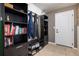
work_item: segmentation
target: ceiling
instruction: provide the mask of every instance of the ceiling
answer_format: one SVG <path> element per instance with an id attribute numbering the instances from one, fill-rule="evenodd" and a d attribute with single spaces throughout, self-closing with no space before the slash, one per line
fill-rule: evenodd
<path id="1" fill-rule="evenodd" d="M 74 3 L 34 3 L 34 5 L 35 5 L 42 10 L 47 13 L 48 12 L 49 12 L 56 9 L 66 7 L 71 6 L 76 4 Z"/>

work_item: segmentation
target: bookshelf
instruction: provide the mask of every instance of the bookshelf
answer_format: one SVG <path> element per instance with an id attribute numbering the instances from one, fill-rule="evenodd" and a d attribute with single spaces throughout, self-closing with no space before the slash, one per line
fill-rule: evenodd
<path id="1" fill-rule="evenodd" d="M 43 48 L 47 43 L 48 45 L 48 20 L 47 22 L 48 16 L 46 15 L 41 15 L 40 18 L 40 22 L 41 26 L 40 24 L 41 30 L 41 35 L 40 40 L 40 44 Z"/>
<path id="2" fill-rule="evenodd" d="M 3 23 L 3 49 L 4 47 L 3 55 L 8 56 L 26 56 L 28 53 L 27 45 L 28 47 L 27 42 L 27 4 L 23 3 L 5 3 L 3 4 L 2 2 L 1 6 L 3 7 L 2 11 L 3 9 L 3 13 L 1 14 L 5 14 L 2 16 L 4 16 Z"/>
<path id="3" fill-rule="evenodd" d="M 44 43 L 45 45 L 48 44 L 48 22 L 45 18 L 44 23 Z"/>

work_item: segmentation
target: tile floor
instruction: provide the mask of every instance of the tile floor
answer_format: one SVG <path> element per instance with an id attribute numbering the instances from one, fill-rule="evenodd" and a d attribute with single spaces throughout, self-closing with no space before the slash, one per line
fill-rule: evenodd
<path id="1" fill-rule="evenodd" d="M 37 56 L 79 56 L 79 49 L 75 49 L 67 47 L 62 46 L 49 43 L 48 45 L 47 45 L 41 50 L 36 54 L 34 55 Z"/>

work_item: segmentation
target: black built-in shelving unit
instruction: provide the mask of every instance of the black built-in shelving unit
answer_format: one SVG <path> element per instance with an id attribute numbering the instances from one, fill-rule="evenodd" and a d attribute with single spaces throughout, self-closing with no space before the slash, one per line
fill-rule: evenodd
<path id="1" fill-rule="evenodd" d="M 49 18 L 48 17 L 47 15 L 41 15 L 40 18 L 40 22 L 41 26 L 40 24 L 41 29 L 41 33 L 40 42 L 40 46 L 44 47 L 47 43 L 48 45 L 48 21 L 45 20 Z"/>
<path id="2" fill-rule="evenodd" d="M 32 40 L 28 41 L 28 56 L 32 56 L 35 55 L 38 51 L 41 51 L 39 49 L 40 46 L 34 48 L 32 48 L 34 45 L 36 45 L 37 43 L 39 43 L 39 39 L 38 36 L 37 36 L 37 39 L 34 38 L 32 38 Z M 35 13 L 36 12 L 30 11 L 29 9 L 28 12 L 32 12 L 32 18 L 34 18 L 34 21 L 35 21 L 35 18 L 34 17 L 35 17 L 35 15 L 37 15 L 36 17 L 36 20 L 38 20 L 38 14 Z M 34 29 L 35 30 L 35 28 Z M 37 35 L 39 35 L 37 34 Z M 29 13 L 28 13 L 29 14 Z M 33 21 L 33 20 L 32 20 Z M 38 23 L 38 22 L 37 22 Z M 37 25 L 38 26 L 38 25 Z M 35 26 L 34 26 L 35 27 Z"/>
<path id="3" fill-rule="evenodd" d="M 48 44 L 48 20 L 46 20 L 48 19 L 44 20 L 44 45 Z"/>
<path id="4" fill-rule="evenodd" d="M 27 31 L 26 33 L 22 33 L 18 34 L 20 33 L 16 34 L 15 33 L 11 35 L 7 34 L 9 35 L 5 35 L 5 25 L 8 25 L 6 24 L 10 25 L 10 28 L 12 24 L 16 29 L 16 26 L 23 28 L 27 28 L 27 7 L 28 7 L 26 3 L 9 3 L 14 6 L 12 7 L 14 8 L 11 8 L 7 6 L 5 6 L 2 2 L 2 5 L 0 5 L 4 8 L 2 9 L 3 11 L 3 17 L 4 15 L 3 24 L 3 45 L 5 45 L 5 37 L 7 41 L 8 39 L 6 38 L 9 38 L 14 41 L 13 42 L 11 45 L 7 45 L 6 47 L 2 46 L 4 47 L 3 53 L 4 57 L 5 55 L 8 56 L 27 56 L 28 54 L 28 52 L 27 45 L 28 47 L 27 42 Z M 9 19 L 8 21 L 7 19 L 7 15 Z"/>
<path id="5" fill-rule="evenodd" d="M 45 25 L 45 23 L 48 24 L 46 23 L 48 22 L 44 22 L 45 17 L 44 19 L 44 15 L 41 15 L 40 19 L 41 29 L 40 28 L 41 32 L 40 30 L 41 34 L 40 33 L 41 37 L 33 40 L 32 41 L 28 41 L 28 30 L 26 33 L 14 34 L 10 35 L 12 34 L 8 35 L 5 35 L 5 26 L 3 25 L 9 24 L 11 27 L 13 24 L 14 27 L 18 26 L 22 28 L 24 28 L 22 27 L 28 28 L 27 24 L 28 25 L 27 19 L 28 21 L 27 15 L 28 17 L 28 5 L 25 3 L 9 3 L 13 5 L 13 9 L 11 6 L 11 8 L 7 6 L 4 5 L 4 3 L 0 3 L 0 29 L 1 27 L 0 32 L 0 55 L 9 56 L 26 56 L 30 54 L 27 52 L 31 52 L 31 54 L 34 50 L 37 51 L 36 53 L 41 50 L 39 49 L 42 45 L 43 48 L 45 45 L 45 41 L 48 42 L 48 40 L 44 40 L 45 31 L 44 33 L 45 26 L 47 29 L 47 25 Z M 5 38 L 8 38 L 13 40 L 13 43 L 12 44 L 5 47 Z M 37 43 L 38 41 L 40 44 L 40 46 L 36 48 L 32 49 L 28 47 L 31 46 L 31 47 Z M 32 13 L 36 14 L 33 12 L 32 12 Z M 46 31 L 47 33 L 47 30 Z"/>

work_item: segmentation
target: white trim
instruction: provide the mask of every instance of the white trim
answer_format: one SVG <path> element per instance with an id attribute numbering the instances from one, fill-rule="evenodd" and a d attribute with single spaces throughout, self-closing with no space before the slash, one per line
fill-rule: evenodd
<path id="1" fill-rule="evenodd" d="M 64 12 L 59 12 L 55 14 L 55 16 L 58 14 L 59 15 L 59 13 L 60 13 L 61 17 L 64 15 L 64 13 L 69 12 L 66 15 L 68 15 L 71 16 L 72 18 L 70 19 L 72 22 L 71 24 L 73 27 L 70 26 L 71 27 L 70 29 L 72 28 L 73 30 L 70 34 L 70 38 L 66 39 L 65 35 L 64 35 L 64 32 L 62 32 L 64 36 L 64 40 L 67 40 L 67 42 L 64 41 L 63 40 L 59 40 L 59 38 L 58 39 L 56 39 L 57 38 L 57 36 L 60 36 L 60 35 L 62 36 L 60 31 L 60 35 L 57 35 L 57 34 L 55 35 L 55 42 L 56 44 L 61 44 L 62 45 L 68 46 L 74 48 L 74 16 L 72 17 L 72 15 L 74 15 L 74 10 L 73 9 L 72 10 L 64 11 Z M 59 25 L 57 23 L 59 23 L 60 24 L 61 22 L 58 21 L 57 20 L 59 20 L 59 18 L 58 18 L 59 16 L 58 17 L 55 17 L 56 18 L 55 21 L 57 21 L 55 25 L 56 28 L 56 25 Z M 66 35 L 69 34 L 65 32 L 66 33 Z M 73 45 L 69 43 L 73 43 Z M 70 40 L 67 39 L 70 39 Z M 61 18 L 60 18 L 61 19 Z M 64 18 L 65 19 L 65 18 Z M 72 20 L 73 19 L 73 20 Z M 61 20 L 62 21 L 62 20 Z M 70 21 L 69 21 L 70 22 Z M 58 29 L 58 28 L 57 28 Z M 60 30 L 60 29 L 59 29 Z M 65 30 L 65 29 L 64 29 Z M 68 31 L 68 30 L 67 30 Z M 72 36 L 73 36 L 73 37 Z M 72 40 L 71 40 L 72 39 Z M 69 41 L 69 42 L 68 41 Z M 65 42 L 65 43 L 64 43 Z"/>
<path id="2" fill-rule="evenodd" d="M 56 45 L 56 43 L 52 42 L 48 42 L 49 44 Z M 71 47 L 73 49 L 77 50 L 79 48 Z"/>
<path id="3" fill-rule="evenodd" d="M 71 47 L 76 50 L 79 48 Z"/>
<path id="4" fill-rule="evenodd" d="M 47 42 L 50 44 L 55 44 L 56 46 L 56 43 L 52 42 Z"/>

